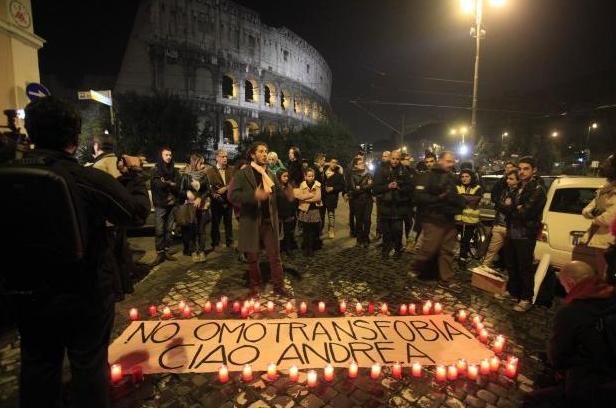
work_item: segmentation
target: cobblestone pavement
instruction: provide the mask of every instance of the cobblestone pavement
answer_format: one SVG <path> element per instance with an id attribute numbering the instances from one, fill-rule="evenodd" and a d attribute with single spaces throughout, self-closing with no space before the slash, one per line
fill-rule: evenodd
<path id="1" fill-rule="evenodd" d="M 399 260 L 381 260 L 380 251 L 373 243 L 369 249 L 357 248 L 346 227 L 348 217 L 347 206 L 341 201 L 337 219 L 337 238 L 324 240 L 324 249 L 308 260 L 301 255 L 284 259 L 285 266 L 294 269 L 299 274 L 286 274 L 286 284 L 290 294 L 289 299 L 274 296 L 269 285 L 259 299 L 262 304 L 271 299 L 280 308 L 290 299 L 310 301 L 323 300 L 331 304 L 340 300 L 387 302 L 393 310 L 399 304 L 431 299 L 442 303 L 446 313 L 461 308 L 486 317 L 486 326 L 492 334 L 502 334 L 507 337 L 508 353 L 520 357 L 519 374 L 514 381 L 500 373 L 482 377 L 478 381 L 460 380 L 439 385 L 434 381 L 432 372 L 420 379 L 405 377 L 399 381 L 386 373 L 379 381 L 371 380 L 367 371 L 354 380 L 346 380 L 343 369 L 336 369 L 336 381 L 310 389 L 305 386 L 305 374 L 301 374 L 299 384 L 290 384 L 284 376 L 273 382 L 257 375 L 251 383 L 243 383 L 234 375 L 229 383 L 220 385 L 215 374 L 176 374 L 150 375 L 139 385 L 114 390 L 114 407 L 296 407 L 377 407 L 382 406 L 405 407 L 518 407 L 524 393 L 532 390 L 544 367 L 537 354 L 543 349 L 554 309 L 535 307 L 522 316 L 511 310 L 512 302 L 495 300 L 494 296 L 470 286 L 470 273 L 460 270 L 457 275 L 464 287 L 461 294 L 452 293 L 433 284 L 410 279 L 407 275 L 411 254 L 406 254 Z M 245 277 L 246 265 L 240 262 L 236 251 L 226 249 L 209 254 L 206 263 L 194 264 L 179 252 L 177 262 L 167 262 L 155 268 L 136 288 L 135 292 L 117 305 L 116 321 L 112 337 L 118 336 L 129 324 L 127 312 L 133 306 L 145 311 L 150 304 L 174 306 L 183 300 L 194 306 L 224 295 L 232 299 L 246 298 Z M 15 406 L 19 365 L 19 346 L 15 332 L 5 335 L 0 347 L 0 406 Z M 145 260 L 153 259 L 153 237 L 132 238 L 131 244 L 146 251 Z"/>

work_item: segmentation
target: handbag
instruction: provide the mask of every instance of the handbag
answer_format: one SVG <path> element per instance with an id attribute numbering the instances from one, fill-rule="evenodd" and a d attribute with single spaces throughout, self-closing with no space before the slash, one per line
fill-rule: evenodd
<path id="1" fill-rule="evenodd" d="M 194 205 L 189 203 L 185 203 L 176 207 L 175 212 L 175 221 L 176 225 L 181 226 L 187 226 L 196 223 L 196 209 Z"/>

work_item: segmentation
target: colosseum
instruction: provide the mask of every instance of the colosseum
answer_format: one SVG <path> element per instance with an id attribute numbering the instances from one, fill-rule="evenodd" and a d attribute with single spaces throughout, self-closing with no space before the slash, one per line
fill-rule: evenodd
<path id="1" fill-rule="evenodd" d="M 145 0 L 140 4 L 114 92 L 133 91 L 143 95 L 150 95 L 158 91 L 174 93 L 189 101 L 198 114 L 200 131 L 213 135 L 221 147 L 233 148 L 242 139 L 256 134 L 261 131 L 280 131 L 285 132 L 315 123 L 329 114 L 332 74 L 326 62 L 314 47 L 288 29 L 271 27 L 261 23 L 258 13 L 227 0 Z"/>

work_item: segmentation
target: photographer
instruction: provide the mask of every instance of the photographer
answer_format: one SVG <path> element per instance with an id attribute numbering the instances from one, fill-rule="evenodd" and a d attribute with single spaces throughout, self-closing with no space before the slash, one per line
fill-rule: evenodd
<path id="1" fill-rule="evenodd" d="M 603 254 L 608 247 L 615 242 L 614 237 L 610 232 L 610 225 L 616 216 L 616 155 L 612 154 L 606 159 L 601 168 L 601 174 L 607 178 L 608 183 L 596 191 L 596 197 L 583 209 L 582 214 L 585 218 L 592 220 L 591 226 L 582 240 L 590 251 L 582 251 L 586 253 L 583 260 L 593 266 L 601 276 L 605 276 L 606 267 L 607 267 Z M 576 255 L 579 253 L 581 248 L 576 248 Z"/>
<path id="2" fill-rule="evenodd" d="M 61 248 L 71 248 L 70 237 L 66 236 L 66 242 L 49 242 L 43 247 L 38 247 L 23 232 L 19 240 L 6 244 L 11 265 L 19 265 L 19 270 L 2 272 L 2 285 L 9 295 L 11 314 L 16 317 L 21 349 L 20 402 L 21 408 L 62 406 L 62 365 L 66 354 L 70 363 L 71 375 L 71 404 L 77 407 L 109 407 L 108 383 L 109 375 L 107 350 L 114 318 L 113 273 L 112 259 L 107 256 L 111 244 L 108 240 L 106 220 L 120 226 L 143 223 L 150 207 L 143 178 L 131 173 L 116 179 L 98 170 L 81 167 L 74 157 L 81 132 L 81 118 L 74 107 L 53 97 L 44 97 L 26 106 L 26 129 L 37 148 L 27 156 L 29 161 L 56 174 L 55 181 L 46 177 L 46 184 L 59 185 L 58 178 L 62 178 L 71 195 L 76 220 L 66 207 L 53 207 L 62 201 L 58 196 L 45 196 L 45 191 L 36 191 L 23 196 L 25 208 L 51 203 L 40 211 L 66 211 L 59 219 L 71 217 L 80 228 L 72 234 L 80 237 L 79 252 L 57 251 Z M 45 231 L 50 225 L 33 225 L 30 216 L 20 221 L 22 231 Z M 10 227 L 14 223 L 4 220 L 3 227 Z"/>
<path id="3" fill-rule="evenodd" d="M 171 149 L 167 147 L 163 147 L 154 169 L 151 181 L 152 200 L 155 208 L 155 244 L 157 255 L 155 260 L 151 266 L 159 265 L 166 260 L 174 261 L 177 259 L 169 254 L 169 249 L 170 242 L 169 233 L 174 208 L 177 202 L 177 196 L 179 192 L 178 183 L 179 176 L 172 159 L 172 153 Z"/>

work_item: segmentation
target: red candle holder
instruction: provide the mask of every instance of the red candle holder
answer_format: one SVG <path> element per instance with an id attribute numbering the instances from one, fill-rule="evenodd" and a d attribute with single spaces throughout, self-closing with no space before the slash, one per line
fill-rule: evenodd
<path id="1" fill-rule="evenodd" d="M 446 367 L 441 365 L 436 367 L 435 378 L 437 382 L 441 382 L 446 381 L 447 377 L 447 372 Z"/>
<path id="2" fill-rule="evenodd" d="M 311 370 L 307 372 L 307 386 L 311 388 L 316 387 L 317 385 L 317 375 L 316 371 L 312 370 Z"/>
<path id="3" fill-rule="evenodd" d="M 234 301 L 233 303 L 232 310 L 234 311 L 232 312 L 237 314 L 241 312 L 241 303 L 238 301 Z"/>
<path id="4" fill-rule="evenodd" d="M 286 313 L 291 313 L 293 311 L 293 307 L 291 302 L 287 302 L 285 306 L 285 309 Z"/>
<path id="5" fill-rule="evenodd" d="M 122 380 L 123 376 L 122 368 L 121 364 L 113 364 L 111 367 L 110 373 L 111 379 L 112 384 L 115 385 L 119 384 Z"/>
<path id="6" fill-rule="evenodd" d="M 152 317 L 156 316 L 158 312 L 157 311 L 157 307 L 154 305 L 150 305 L 148 309 L 149 315 Z"/>
<path id="7" fill-rule="evenodd" d="M 392 376 L 397 379 L 401 379 L 402 377 L 402 371 L 403 373 L 402 365 L 399 363 L 394 363 L 394 365 L 392 367 Z"/>
<path id="8" fill-rule="evenodd" d="M 500 364 L 501 363 L 499 358 L 495 356 L 493 356 L 490 360 L 490 369 L 493 373 L 494 372 L 498 371 Z"/>
<path id="9" fill-rule="evenodd" d="M 165 319 L 168 319 L 172 317 L 172 313 L 170 308 L 167 306 L 163 308 L 163 313 L 162 317 Z"/>
<path id="10" fill-rule="evenodd" d="M 301 302 L 300 305 L 299 310 L 300 314 L 306 314 L 307 312 L 307 306 L 306 302 Z"/>
<path id="11" fill-rule="evenodd" d="M 253 380 L 253 375 L 252 368 L 249 364 L 245 364 L 242 370 L 242 381 L 247 382 L 249 382 Z"/>
<path id="12" fill-rule="evenodd" d="M 347 307 L 347 305 L 345 301 L 344 300 L 340 302 L 339 309 L 340 313 L 342 314 L 346 313 Z"/>
<path id="13" fill-rule="evenodd" d="M 224 384 L 225 383 L 229 381 L 229 372 L 227 366 L 223 365 L 219 368 L 218 375 L 219 382 Z"/>
<path id="14" fill-rule="evenodd" d="M 447 369 L 447 378 L 449 381 L 453 381 L 457 379 L 458 377 L 458 370 L 456 366 L 454 365 L 449 365 Z"/>
<path id="15" fill-rule="evenodd" d="M 436 302 L 433 307 L 434 311 L 435 314 L 439 314 L 442 313 L 442 307 L 441 303 L 437 302 Z"/>
<path id="16" fill-rule="evenodd" d="M 210 313 L 212 310 L 212 305 L 210 301 L 206 301 L 206 302 L 203 307 L 203 312 L 206 313 Z"/>
<path id="17" fill-rule="evenodd" d="M 380 313 L 383 315 L 387 315 L 389 314 L 388 309 L 388 305 L 385 303 L 383 303 L 380 308 Z"/>
<path id="18" fill-rule="evenodd" d="M 129 317 L 131 321 L 135 321 L 139 319 L 139 313 L 137 309 L 135 308 L 131 308 L 129 312 Z"/>
<path id="19" fill-rule="evenodd" d="M 413 377 L 418 378 L 422 376 L 422 372 L 423 370 L 422 365 L 418 362 L 413 362 L 411 366 L 411 373 Z"/>
<path id="20" fill-rule="evenodd" d="M 457 316 L 457 321 L 461 323 L 462 323 L 466 320 L 467 316 L 467 314 L 465 310 L 459 310 Z"/>
<path id="21" fill-rule="evenodd" d="M 353 379 L 357 377 L 358 373 L 358 366 L 356 362 L 352 361 L 348 369 L 348 377 Z"/>
<path id="22" fill-rule="evenodd" d="M 269 313 L 272 313 L 274 310 L 274 303 L 272 301 L 268 301 L 267 304 L 267 309 Z"/>
<path id="23" fill-rule="evenodd" d="M 407 315 L 408 311 L 407 305 L 405 304 L 401 304 L 400 307 L 399 311 L 399 315 L 403 316 L 406 315 Z"/>
<path id="24" fill-rule="evenodd" d="M 321 300 L 318 304 L 318 309 L 319 313 L 324 313 L 326 309 L 326 306 L 324 302 L 322 301 Z"/>
<path id="25" fill-rule="evenodd" d="M 409 315 L 416 315 L 417 313 L 416 309 L 416 305 L 414 303 L 410 303 L 412 304 L 409 304 L 408 309 Z"/>
<path id="26" fill-rule="evenodd" d="M 476 365 L 472 364 L 468 366 L 466 374 L 466 377 L 471 380 L 476 380 L 478 376 L 478 369 Z"/>
<path id="27" fill-rule="evenodd" d="M 272 362 L 268 364 L 267 369 L 267 378 L 270 380 L 275 380 L 277 377 L 277 367 L 275 363 Z"/>
<path id="28" fill-rule="evenodd" d="M 323 377 L 325 381 L 329 382 L 333 381 L 334 377 L 334 368 L 330 365 L 328 364 L 324 369 L 324 375 Z"/>
<path id="29" fill-rule="evenodd" d="M 289 380 L 293 382 L 297 382 L 299 378 L 299 372 L 297 366 L 294 365 L 289 368 Z"/>
<path id="30" fill-rule="evenodd" d="M 375 310 L 375 307 L 373 303 L 369 303 L 368 308 L 368 312 L 369 314 L 373 314 Z"/>
<path id="31" fill-rule="evenodd" d="M 381 373 L 381 365 L 377 363 L 376 363 L 372 365 L 370 375 L 373 380 L 375 380 L 379 378 Z"/>

